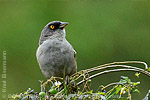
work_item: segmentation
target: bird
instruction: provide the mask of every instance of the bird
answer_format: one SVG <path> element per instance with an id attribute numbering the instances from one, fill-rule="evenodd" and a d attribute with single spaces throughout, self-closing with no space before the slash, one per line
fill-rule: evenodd
<path id="1" fill-rule="evenodd" d="M 39 41 L 39 46 L 36 52 L 36 57 L 39 64 L 39 66 L 44 76 L 48 79 L 52 77 L 59 77 L 63 78 L 65 76 L 70 76 L 75 73 L 77 72 L 77 67 L 76 56 L 76 52 L 72 46 L 66 39 L 66 34 L 65 27 L 69 24 L 68 22 L 56 21 L 51 21 L 44 27 L 41 33 L 41 35 Z"/>

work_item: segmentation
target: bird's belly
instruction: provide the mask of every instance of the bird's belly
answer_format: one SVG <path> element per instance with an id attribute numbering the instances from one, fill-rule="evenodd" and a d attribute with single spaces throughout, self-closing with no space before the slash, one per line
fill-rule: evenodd
<path id="1" fill-rule="evenodd" d="M 37 51 L 37 56 L 40 67 L 44 75 L 49 78 L 49 77 L 53 76 L 57 76 L 62 77 L 64 71 L 64 67 L 67 67 L 65 68 L 69 70 L 66 70 L 66 74 L 72 73 L 71 72 L 71 70 L 76 67 L 75 63 L 76 63 L 74 59 L 74 54 L 72 50 L 68 47 L 65 47 L 65 45 L 58 43 L 56 44 L 58 45 L 49 44 L 51 45 L 46 44 L 39 47 Z"/>

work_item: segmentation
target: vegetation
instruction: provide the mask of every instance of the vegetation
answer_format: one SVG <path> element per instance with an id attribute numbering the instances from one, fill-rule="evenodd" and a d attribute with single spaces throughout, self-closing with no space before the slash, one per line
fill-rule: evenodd
<path id="1" fill-rule="evenodd" d="M 150 77 L 150 68 L 148 68 L 147 64 L 143 62 L 137 61 L 128 61 L 124 62 L 116 62 L 102 65 L 92 68 L 80 71 L 69 77 L 64 75 L 64 78 L 56 77 L 50 77 L 52 78 L 46 81 L 47 82 L 40 81 L 41 89 L 41 91 L 39 92 L 35 92 L 34 89 L 29 88 L 28 90 L 22 93 L 14 95 L 11 97 L 7 99 L 12 100 L 88 100 L 108 100 L 112 99 L 117 100 L 132 100 L 132 94 L 136 92 L 140 94 L 140 90 L 138 90 L 138 85 L 140 85 L 140 82 L 134 82 L 129 78 L 125 76 L 121 76 L 121 77 L 120 81 L 111 83 L 105 86 L 101 85 L 99 86 L 98 84 L 98 88 L 95 92 L 93 89 L 91 89 L 92 78 L 94 78 L 101 75 L 119 71 L 136 71 L 135 75 L 138 79 L 140 76 L 140 74 L 144 74 Z M 127 65 L 130 64 L 142 64 L 146 67 L 142 69 L 137 67 Z M 150 98 L 150 91 L 149 91 L 143 100 L 149 100 Z M 93 75 L 93 72 L 97 72 L 95 73 Z M 108 70 L 103 70 L 106 69 Z"/>

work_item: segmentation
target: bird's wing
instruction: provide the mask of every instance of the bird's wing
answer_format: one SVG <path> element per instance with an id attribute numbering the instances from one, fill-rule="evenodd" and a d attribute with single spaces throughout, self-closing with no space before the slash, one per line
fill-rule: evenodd
<path id="1" fill-rule="evenodd" d="M 77 53 L 73 48 L 74 52 L 74 56 L 76 59 L 76 55 Z"/>

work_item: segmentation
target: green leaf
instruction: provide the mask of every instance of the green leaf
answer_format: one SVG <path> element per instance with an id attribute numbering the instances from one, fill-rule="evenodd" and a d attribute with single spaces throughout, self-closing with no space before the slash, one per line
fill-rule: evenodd
<path id="1" fill-rule="evenodd" d="M 120 77 L 126 80 L 129 80 L 129 78 L 124 76 L 122 76 Z"/>
<path id="2" fill-rule="evenodd" d="M 140 74 L 141 73 L 136 72 L 135 75 L 135 76 L 139 78 Z"/>
<path id="3" fill-rule="evenodd" d="M 150 67 L 146 70 L 149 71 L 150 71 Z"/>
<path id="4" fill-rule="evenodd" d="M 122 79 L 117 83 L 119 84 L 123 84 L 127 83 L 127 81 Z"/>
<path id="5" fill-rule="evenodd" d="M 102 92 L 98 92 L 98 94 L 102 95 L 106 95 L 106 93 Z"/>
<path id="6" fill-rule="evenodd" d="M 93 90 L 86 92 L 84 93 L 86 94 L 92 94 L 93 92 Z"/>
<path id="7" fill-rule="evenodd" d="M 140 95 L 140 91 L 137 89 L 133 89 L 132 92 L 138 92 Z"/>
<path id="8" fill-rule="evenodd" d="M 116 93 L 117 95 L 122 88 L 122 85 L 118 85 L 120 86 L 116 87 Z"/>
<path id="9" fill-rule="evenodd" d="M 130 83 L 131 81 L 131 79 L 126 80 Z"/>
<path id="10" fill-rule="evenodd" d="M 43 97 L 42 98 L 46 96 L 46 93 L 45 92 L 41 92 L 40 91 L 39 96 Z"/>
<path id="11" fill-rule="evenodd" d="M 134 82 L 133 85 L 135 86 L 140 84 L 140 82 Z"/>
<path id="12" fill-rule="evenodd" d="M 58 91 L 57 92 L 56 87 L 53 87 L 50 91 L 51 94 L 56 94 Z"/>

